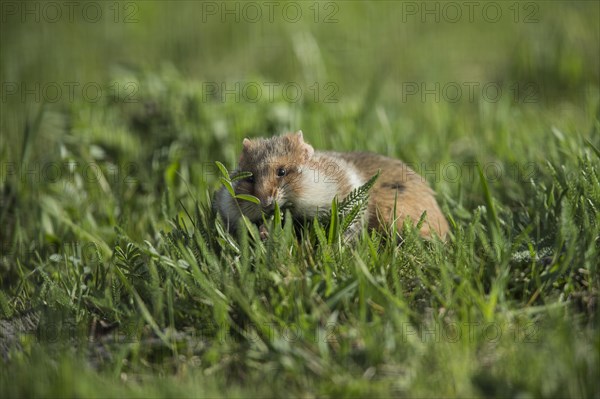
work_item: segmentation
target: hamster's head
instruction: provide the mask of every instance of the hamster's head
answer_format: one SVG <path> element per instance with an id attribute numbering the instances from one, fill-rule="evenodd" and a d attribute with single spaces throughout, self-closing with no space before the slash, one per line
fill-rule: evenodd
<path id="1" fill-rule="evenodd" d="M 265 139 L 243 140 L 243 148 L 239 163 L 239 171 L 252 173 L 251 177 L 236 182 L 235 188 L 236 194 L 248 194 L 257 197 L 260 201 L 260 205 L 242 200 L 238 201 L 241 210 L 250 220 L 257 221 L 261 219 L 263 212 L 268 214 L 273 211 L 276 201 L 280 208 L 293 207 L 292 200 L 302 194 L 302 176 L 303 168 L 309 161 L 313 155 L 314 151 L 313 147 L 304 141 L 302 131 Z"/>

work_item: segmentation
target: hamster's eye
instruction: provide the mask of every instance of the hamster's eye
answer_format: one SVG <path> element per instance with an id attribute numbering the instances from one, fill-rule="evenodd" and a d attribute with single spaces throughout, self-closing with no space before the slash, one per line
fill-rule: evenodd
<path id="1" fill-rule="evenodd" d="M 276 172 L 276 173 L 278 177 L 282 177 L 286 175 L 287 173 L 286 169 L 282 167 L 279 167 Z"/>
<path id="2" fill-rule="evenodd" d="M 255 178 L 254 176 L 250 176 L 245 179 L 246 181 L 247 182 L 252 184 L 255 183 Z"/>

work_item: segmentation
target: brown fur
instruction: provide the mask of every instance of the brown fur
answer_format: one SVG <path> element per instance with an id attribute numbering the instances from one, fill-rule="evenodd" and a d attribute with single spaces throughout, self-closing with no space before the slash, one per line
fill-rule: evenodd
<path id="1" fill-rule="evenodd" d="M 423 212 L 427 212 L 426 218 L 420 230 L 421 235 L 430 237 L 433 231 L 442 238 L 446 236 L 449 226 L 436 201 L 433 192 L 424 179 L 401 161 L 377 154 L 364 152 L 337 153 L 337 155 L 355 166 L 361 172 L 364 179 L 368 179 L 381 170 L 379 177 L 371 191 L 369 205 L 369 228 L 384 229 L 389 228 L 395 218 L 398 229 L 402 228 L 405 219 L 409 218 L 415 223 L 419 220 Z M 397 210 L 394 216 L 394 205 Z"/>

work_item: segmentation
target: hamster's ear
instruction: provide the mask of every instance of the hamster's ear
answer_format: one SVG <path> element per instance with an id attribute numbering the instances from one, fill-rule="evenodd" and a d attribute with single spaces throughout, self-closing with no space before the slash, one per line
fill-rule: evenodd
<path id="1" fill-rule="evenodd" d="M 314 152 L 314 148 L 309 144 L 304 141 L 303 136 L 303 131 L 299 130 L 293 134 L 292 137 L 297 140 L 301 147 L 304 151 L 305 152 L 306 160 L 310 159 L 313 156 Z"/>
<path id="2" fill-rule="evenodd" d="M 244 138 L 242 143 L 243 145 L 243 149 L 239 157 L 238 163 L 239 162 L 241 163 L 247 155 L 252 145 L 252 141 L 247 138 Z"/>
<path id="3" fill-rule="evenodd" d="M 244 150 L 248 150 L 251 146 L 251 142 L 248 138 L 244 138 L 243 141 L 243 148 Z"/>
<path id="4" fill-rule="evenodd" d="M 314 153 L 314 149 L 310 144 L 302 142 L 302 147 L 305 153 L 306 157 L 307 160 L 311 159 Z"/>

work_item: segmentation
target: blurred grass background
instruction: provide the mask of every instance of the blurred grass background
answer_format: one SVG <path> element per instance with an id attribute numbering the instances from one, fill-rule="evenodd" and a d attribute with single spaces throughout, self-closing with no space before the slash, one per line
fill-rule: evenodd
<path id="1" fill-rule="evenodd" d="M 471 294 L 483 303 L 498 294 L 501 308 L 482 312 L 486 321 L 503 322 L 524 310 L 526 320 L 542 321 L 541 341 L 529 346 L 509 340 L 501 348 L 443 345 L 414 345 L 398 356 L 417 370 L 417 377 L 404 374 L 401 392 L 389 385 L 355 382 L 342 372 L 344 363 L 364 365 L 361 374 L 391 354 L 376 337 L 366 335 L 369 323 L 358 323 L 360 332 L 348 332 L 357 348 L 367 344 L 366 360 L 319 357 L 342 376 L 324 378 L 313 391 L 304 384 L 313 377 L 289 366 L 299 375 L 255 391 L 251 383 L 226 391 L 231 395 L 284 393 L 290 380 L 296 393 L 310 395 L 395 394 L 496 395 L 524 392 L 537 396 L 598 394 L 597 386 L 588 377 L 598 370 L 597 333 L 598 174 L 600 95 L 600 5 L 594 1 L 477 2 L 471 15 L 467 3 L 458 1 L 459 19 L 445 2 L 275 2 L 271 22 L 267 3 L 177 1 L 77 2 L 71 19 L 66 5 L 59 2 L 61 18 L 44 2 L 3 2 L 0 31 L 1 135 L 1 306 L 7 320 L 51 298 L 69 308 L 77 299 L 69 282 L 82 276 L 51 258 L 59 247 L 63 253 L 68 243 L 94 243 L 94 259 L 113 265 L 115 247 L 123 241 L 160 243 L 162 231 L 172 230 L 171 218 L 184 214 L 179 201 L 191 210 L 196 199 L 205 204 L 217 185 L 215 159 L 234 167 L 242 139 L 300 129 L 316 149 L 369 150 L 404 159 L 427 176 L 460 241 L 473 228 L 479 238 L 465 247 L 472 252 L 466 266 L 480 272 L 454 272 L 471 281 L 478 295 L 465 293 L 441 277 L 444 299 L 428 299 L 430 309 L 447 308 L 468 320 Z M 146 368 L 148 354 L 121 355 L 117 347 L 107 376 L 88 371 L 80 386 L 71 377 L 80 359 L 68 357 L 52 370 L 50 355 L 15 355 L 13 371 L 2 376 L 3 389 L 14 378 L 17 392 L 94 395 L 95 389 L 127 369 L 120 357 L 131 361 L 130 373 L 166 375 L 165 385 L 118 388 L 110 395 L 218 394 L 230 377 L 213 357 L 202 360 L 222 371 L 207 391 L 201 390 L 190 375 L 206 380 L 207 368 L 169 361 Z M 230 355 L 251 369 L 257 364 L 286 367 L 286 357 L 257 360 L 239 348 Z M 507 258 L 478 258 L 485 242 L 508 244 Z M 26 380 L 38 374 L 50 380 L 54 372 L 62 383 L 26 387 Z M 575 322 L 552 307 L 567 300 L 576 302 Z M 422 266 L 416 247 L 405 249 L 403 265 Z M 514 266 L 516 249 L 532 257 L 529 269 Z M 253 374 L 241 367 L 231 374 L 261 381 L 267 374 Z M 461 177 L 453 180 L 443 173 L 452 162 L 460 166 Z M 301 87 L 303 96 L 292 102 L 282 87 Z M 462 257 L 446 259 L 437 252 L 439 269 L 450 268 Z M 484 184 L 479 180 L 476 164 L 493 167 Z M 558 264 L 551 284 L 535 280 Z M 503 273 L 511 274 L 498 293 L 491 288 Z M 491 372 L 464 368 L 474 358 Z M 486 84 L 503 89 L 497 97 L 481 90 Z M 435 277 L 426 286 L 433 298 L 440 287 Z M 532 317 L 527 310 L 531 305 L 551 307 Z M 177 323 L 176 328 L 199 327 L 196 320 Z M 125 317 L 120 310 L 110 317 L 105 308 L 100 314 L 111 320 Z M 552 265 L 539 261 L 547 247 Z M 453 102 L 455 86 L 462 88 L 461 99 Z M 30 373 L 24 371 L 32 362 L 40 365 Z M 277 84 L 271 97 L 265 84 Z M 254 23 L 254 6 L 263 14 Z M 256 102 L 256 84 L 263 89 Z M 55 102 L 53 88 L 62 88 Z M 525 373 L 523 362 L 533 368 Z M 71 99 L 68 86 L 75 84 Z M 475 87 L 471 99 L 467 87 Z"/>

